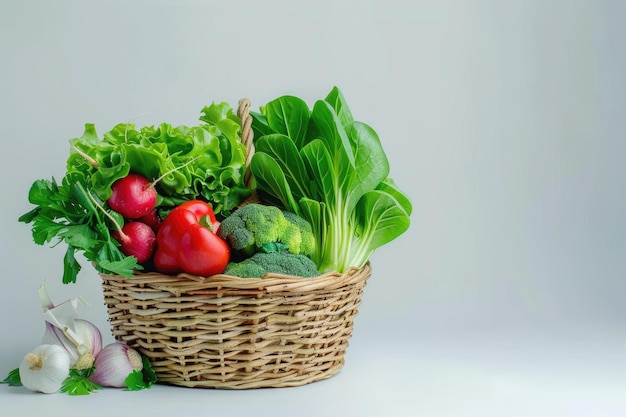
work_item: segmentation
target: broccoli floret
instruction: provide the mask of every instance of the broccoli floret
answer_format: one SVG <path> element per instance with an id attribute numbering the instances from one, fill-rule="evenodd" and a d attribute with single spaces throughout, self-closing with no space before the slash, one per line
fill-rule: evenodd
<path id="1" fill-rule="evenodd" d="M 259 278 L 268 273 L 273 273 L 305 277 L 311 277 L 320 275 L 313 261 L 305 255 L 292 253 L 284 251 L 267 253 L 259 252 L 249 258 L 239 262 L 230 262 L 223 274 L 233 275 L 244 278 Z"/>
<path id="2" fill-rule="evenodd" d="M 258 252 L 267 252 L 272 250 L 263 249 L 267 246 L 272 247 L 277 243 L 285 245 L 290 253 L 312 256 L 315 249 L 315 241 L 310 224 L 305 220 L 290 212 L 284 212 L 276 206 L 268 206 L 254 203 L 242 206 L 221 222 L 220 235 L 230 245 L 234 261 L 246 259 Z"/>
<path id="3" fill-rule="evenodd" d="M 246 258 L 256 253 L 263 244 L 276 242 L 284 226 L 284 218 L 279 208 L 272 206 L 266 206 L 258 204 L 248 204 L 238 209 L 220 223 L 220 236 L 227 241 L 236 256 L 238 254 L 241 259 Z"/>
<path id="4" fill-rule="evenodd" d="M 239 262 L 230 262 L 227 266 L 223 273 L 229 275 L 231 275 L 243 278 L 259 278 L 263 276 L 266 272 L 264 268 L 249 258 Z"/>
<path id="5" fill-rule="evenodd" d="M 284 210 L 286 211 L 282 211 L 284 218 L 290 223 L 287 227 L 287 231 L 284 235 L 282 242 L 289 247 L 292 253 L 296 253 L 303 254 L 310 257 L 315 253 L 316 244 L 311 225 L 308 221 L 292 212 Z"/>

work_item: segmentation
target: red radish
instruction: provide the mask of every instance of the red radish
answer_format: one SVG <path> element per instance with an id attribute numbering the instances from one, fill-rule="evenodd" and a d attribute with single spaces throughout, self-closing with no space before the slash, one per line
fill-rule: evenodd
<path id="1" fill-rule="evenodd" d="M 114 231 L 112 234 L 115 239 L 119 241 L 121 245 L 120 250 L 127 256 L 134 256 L 139 264 L 143 264 L 151 259 L 156 246 L 156 235 L 150 226 L 142 222 L 134 221 L 125 224 L 120 231 Z"/>
<path id="2" fill-rule="evenodd" d="M 137 219 L 146 215 L 155 207 L 157 195 L 152 183 L 142 175 L 131 173 L 126 176 L 114 182 L 112 186 L 112 195 L 107 201 L 110 208 L 120 214 L 127 219 Z"/>
<path id="3" fill-rule="evenodd" d="M 156 233 L 157 233 L 161 225 L 161 220 L 158 214 L 156 209 L 152 209 L 149 213 L 137 219 L 137 221 L 139 221 L 145 223 L 152 228 L 152 230 Z"/>

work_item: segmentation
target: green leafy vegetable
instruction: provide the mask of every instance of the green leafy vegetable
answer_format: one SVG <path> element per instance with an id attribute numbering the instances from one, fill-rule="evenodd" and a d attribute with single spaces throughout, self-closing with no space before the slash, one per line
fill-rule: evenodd
<path id="1" fill-rule="evenodd" d="M 20 217 L 19 221 L 32 224 L 33 239 L 38 245 L 65 242 L 67 247 L 64 263 L 63 283 L 74 283 L 81 268 L 75 257 L 77 251 L 81 251 L 87 260 L 94 263 L 99 271 L 130 277 L 134 270 L 142 269 L 134 257 L 126 257 L 119 249 L 119 243 L 112 237 L 105 215 L 95 206 L 93 201 L 100 204 L 96 197 L 90 197 L 87 190 L 87 178 L 82 173 L 74 172 L 66 175 L 60 185 L 54 180 L 37 180 L 31 187 L 28 200 L 37 207 Z"/>
<path id="2" fill-rule="evenodd" d="M 157 179 L 157 210 L 163 216 L 176 205 L 188 200 L 199 199 L 209 202 L 217 215 L 226 216 L 251 193 L 244 181 L 246 150 L 240 139 L 240 120 L 226 103 L 212 104 L 202 109 L 201 122 L 196 126 L 174 126 L 166 123 L 139 128 L 129 123 L 120 123 L 100 138 L 93 124 L 86 124 L 83 136 L 70 140 L 71 149 L 66 164 L 66 173 L 60 184 L 53 178 L 36 180 L 30 188 L 28 199 L 35 207 L 20 217 L 18 221 L 32 225 L 33 240 L 40 245 L 66 243 L 67 247 L 63 262 L 63 283 L 74 283 L 81 268 L 76 256 L 79 252 L 101 272 L 129 277 L 143 268 L 134 257 L 124 255 L 112 233 L 115 228 L 112 219 L 120 225 L 125 224 L 122 216 L 108 208 L 106 201 L 111 196 L 113 183 L 133 172 L 144 176 L 152 181 Z"/>
<path id="3" fill-rule="evenodd" d="M 64 381 L 60 391 L 72 396 L 87 395 L 102 387 L 99 385 L 92 382 L 88 379 L 91 370 L 81 370 L 71 369 L 68 377 Z"/>
<path id="4" fill-rule="evenodd" d="M 82 137 L 71 140 L 72 150 L 67 162 L 67 172 L 83 172 L 90 182 L 89 187 L 103 202 L 110 197 L 112 184 L 132 171 L 153 180 L 159 178 L 159 194 L 163 197 L 159 205 L 172 207 L 184 200 L 200 198 L 211 202 L 215 213 L 227 214 L 251 193 L 244 183 L 246 151 L 239 138 L 239 119 L 227 103 L 214 104 L 204 108 L 200 119 L 203 123 L 196 126 L 175 126 L 166 123 L 138 128 L 132 123 L 120 123 L 99 139 L 94 126 L 87 123 Z"/>
<path id="5" fill-rule="evenodd" d="M 10 386 L 22 386 L 22 384 L 19 373 L 19 368 L 17 368 L 11 371 L 10 371 L 8 375 L 5 379 L 0 382 L 6 384 Z"/>
<path id="6" fill-rule="evenodd" d="M 313 258 L 320 271 L 343 271 L 352 266 L 361 267 L 366 263 L 375 249 L 395 239 L 409 228 L 412 206 L 410 200 L 389 177 L 389 163 L 376 132 L 366 124 L 354 120 L 350 110 L 340 91 L 335 87 L 324 100 L 317 100 L 311 111 L 303 100 L 292 96 L 284 96 L 272 101 L 262 108 L 260 113 L 252 113 L 255 136 L 255 152 L 250 166 L 259 190 L 267 200 L 297 214 L 310 222 L 317 240 L 316 251 Z"/>
<path id="7" fill-rule="evenodd" d="M 151 388 L 152 385 L 157 382 L 156 374 L 153 369 L 148 359 L 144 356 L 142 356 L 143 367 L 141 371 L 139 370 L 135 370 L 129 374 L 125 381 L 125 384 L 128 390 L 132 391 L 136 391 Z"/>

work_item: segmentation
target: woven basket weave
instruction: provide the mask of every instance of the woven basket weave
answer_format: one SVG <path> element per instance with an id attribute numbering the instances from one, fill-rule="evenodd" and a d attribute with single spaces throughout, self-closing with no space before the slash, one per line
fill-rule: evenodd
<path id="1" fill-rule="evenodd" d="M 201 277 L 184 274 L 172 276 L 155 273 L 138 273 L 131 278 L 102 274 L 104 298 L 113 335 L 116 340 L 135 348 L 149 359 L 160 383 L 189 387 L 239 389 L 298 386 L 331 377 L 343 367 L 345 353 L 366 282 L 371 274 L 370 264 L 362 268 L 352 268 L 343 273 L 328 273 L 317 277 L 307 278 L 271 274 L 259 279 L 240 278 L 221 274 L 209 277 Z M 253 152 L 249 100 L 240 100 L 238 113 L 242 121 L 242 140 L 248 152 L 248 163 Z M 247 182 L 251 179 L 248 171 Z"/>

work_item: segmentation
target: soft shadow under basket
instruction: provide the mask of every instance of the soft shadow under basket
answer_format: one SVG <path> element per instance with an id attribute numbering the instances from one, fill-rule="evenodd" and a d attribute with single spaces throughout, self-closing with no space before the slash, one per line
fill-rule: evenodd
<path id="1" fill-rule="evenodd" d="M 172 276 L 155 273 L 137 273 L 131 278 L 100 273 L 112 332 L 116 340 L 137 349 L 150 361 L 160 383 L 191 387 L 238 389 L 299 386 L 331 377 L 343 367 L 345 353 L 366 282 L 371 274 L 370 264 L 360 269 L 352 268 L 343 273 L 329 273 L 311 278 L 270 274 L 260 279 L 240 278 L 221 274 L 208 277 L 185 275 Z M 248 164 L 253 153 L 250 102 L 245 98 L 239 102 L 238 114 L 242 124 L 242 140 L 248 152 Z"/>

